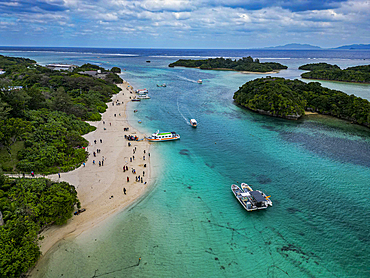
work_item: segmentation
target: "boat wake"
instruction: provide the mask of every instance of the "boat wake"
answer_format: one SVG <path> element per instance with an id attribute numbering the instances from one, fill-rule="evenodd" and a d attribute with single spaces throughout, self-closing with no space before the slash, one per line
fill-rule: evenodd
<path id="1" fill-rule="evenodd" d="M 190 123 L 188 119 L 181 113 L 179 106 L 179 102 L 178 101 L 179 97 L 177 97 L 177 107 L 180 114 L 188 125 L 190 125 Z"/>
<path id="2" fill-rule="evenodd" d="M 194 83 L 197 83 L 197 80 L 192 80 L 182 76 L 178 75 L 176 76 L 179 77 L 179 78 L 184 80 L 187 81 Z"/>

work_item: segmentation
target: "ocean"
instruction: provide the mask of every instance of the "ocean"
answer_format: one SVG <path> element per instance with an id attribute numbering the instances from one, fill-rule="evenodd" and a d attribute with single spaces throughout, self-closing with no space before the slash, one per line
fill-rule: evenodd
<path id="1" fill-rule="evenodd" d="M 182 58 L 229 57 L 235 59 L 248 56 L 265 61 L 279 62 L 290 68 L 273 75 L 293 79 L 300 79 L 299 66 L 308 63 L 327 62 L 345 68 L 351 66 L 370 64 L 370 51 L 340 50 L 291 51 L 265 50 L 209 50 L 161 49 L 44 48 L 0 47 L 0 55 L 34 58 L 39 64 L 58 63 L 70 63 L 79 65 L 90 63 L 109 68 L 116 66 L 124 69 L 121 76 L 137 89 L 148 88 L 151 99 L 127 105 L 131 125 L 148 135 L 156 131 L 175 131 L 181 135 L 181 140 L 151 144 L 151 165 L 154 178 L 151 188 L 146 195 L 132 206 L 108 219 L 101 225 L 74 238 L 62 241 L 49 252 L 33 273 L 33 277 L 274 277 L 369 277 L 370 252 L 367 248 L 370 240 L 370 227 L 368 187 L 370 178 L 370 129 L 326 116 L 308 115 L 297 121 L 290 121 L 256 114 L 234 105 L 232 97 L 235 91 L 246 82 L 267 75 L 261 74 L 245 74 L 228 71 L 209 71 L 185 68 L 169 68 L 168 64 Z M 231 184 L 245 182 L 271 196 L 273 206 L 264 211 L 248 212 L 243 209 L 230 190 Z M 324 81 L 322 85 L 370 100 L 370 85 Z M 188 122 L 191 117 L 198 121 L 198 128 L 192 128 Z M 202 79 L 204 84 L 198 84 L 197 79 Z M 155 86 L 165 83 L 167 87 Z"/>

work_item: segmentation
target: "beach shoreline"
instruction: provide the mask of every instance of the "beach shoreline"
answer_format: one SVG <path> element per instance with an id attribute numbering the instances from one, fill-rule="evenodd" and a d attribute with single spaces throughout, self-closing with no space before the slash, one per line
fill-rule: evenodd
<path id="1" fill-rule="evenodd" d="M 89 123 L 98 129 L 82 136 L 90 142 L 87 148 L 89 156 L 85 164 L 70 172 L 62 173 L 60 177 L 56 174 L 46 177 L 56 181 L 65 181 L 75 186 L 81 205 L 86 211 L 72 217 L 65 225 L 61 226 L 52 225 L 40 234 L 43 238 L 40 242 L 41 257 L 33 270 L 37 269 L 37 265 L 58 242 L 67 238 L 75 237 L 88 230 L 92 229 L 113 215 L 131 206 L 144 195 L 149 187 L 151 179 L 149 142 L 145 140 L 137 141 L 128 141 L 124 135 L 133 135 L 143 140 L 144 135 L 129 125 L 126 111 L 127 104 L 134 95 L 133 88 L 125 81 L 123 84 L 117 84 L 123 90 L 112 97 L 112 101 L 108 104 L 108 109 L 102 115 L 102 121 Z M 141 176 L 138 182 L 136 176 Z M 128 168 L 124 172 L 123 167 Z"/>

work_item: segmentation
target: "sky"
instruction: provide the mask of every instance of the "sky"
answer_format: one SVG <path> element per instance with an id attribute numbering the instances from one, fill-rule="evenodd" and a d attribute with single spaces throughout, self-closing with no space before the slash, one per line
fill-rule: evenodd
<path id="1" fill-rule="evenodd" d="M 227 48 L 231 49 L 268 47 L 296 43 L 309 44 L 326 48 L 352 44 L 370 44 L 370 0 L 197 0 L 0 0 L 0 46 L 101 47 L 128 48 Z"/>

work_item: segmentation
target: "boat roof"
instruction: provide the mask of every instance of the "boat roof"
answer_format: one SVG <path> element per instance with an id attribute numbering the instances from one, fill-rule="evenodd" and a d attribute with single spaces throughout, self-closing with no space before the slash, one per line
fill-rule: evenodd
<path id="1" fill-rule="evenodd" d="M 162 132 L 160 133 L 156 134 L 158 135 L 169 135 L 173 133 L 170 132 Z"/>
<path id="2" fill-rule="evenodd" d="M 263 197 L 263 196 L 259 191 L 251 191 L 250 193 L 254 198 L 257 202 L 263 202 L 267 200 Z"/>

